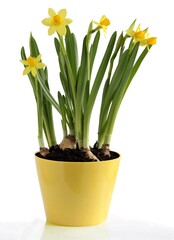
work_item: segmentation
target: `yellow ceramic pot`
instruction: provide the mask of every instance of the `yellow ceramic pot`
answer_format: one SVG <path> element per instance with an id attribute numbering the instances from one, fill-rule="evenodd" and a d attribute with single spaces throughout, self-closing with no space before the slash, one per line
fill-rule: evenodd
<path id="1" fill-rule="evenodd" d="M 120 156 L 116 159 L 112 160 L 96 162 L 69 162 L 46 160 L 36 156 L 36 163 L 39 181 L 43 199 L 47 221 L 53 224 L 68 226 L 85 226 L 96 225 L 104 222 L 107 216 L 114 186 L 120 161 Z"/>

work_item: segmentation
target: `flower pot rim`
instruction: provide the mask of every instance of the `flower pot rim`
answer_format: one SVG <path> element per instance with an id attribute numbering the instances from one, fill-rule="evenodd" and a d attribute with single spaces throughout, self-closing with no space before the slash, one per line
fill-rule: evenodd
<path id="1" fill-rule="evenodd" d="M 114 161 L 119 160 L 121 159 L 121 155 L 117 152 L 114 152 L 118 154 L 119 155 L 115 158 L 106 160 L 98 161 L 99 162 L 95 161 L 80 161 L 82 162 L 74 161 L 63 161 L 51 159 L 47 159 L 42 157 L 37 156 L 37 153 L 39 153 L 39 152 L 35 152 L 35 158 L 46 160 L 51 162 L 55 162 L 69 164 L 73 164 L 71 163 L 78 164 L 90 164 L 88 163 L 93 164 L 100 164 L 106 162 Z M 113 152 L 115 151 L 110 151 Z"/>

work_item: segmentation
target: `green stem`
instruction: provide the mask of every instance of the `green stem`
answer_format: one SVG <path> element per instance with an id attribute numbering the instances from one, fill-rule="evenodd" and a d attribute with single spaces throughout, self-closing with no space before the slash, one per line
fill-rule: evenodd
<path id="1" fill-rule="evenodd" d="M 48 146 L 50 147 L 55 145 L 56 144 L 52 144 L 51 133 L 50 135 L 49 127 L 45 119 L 45 116 L 44 118 L 43 127 L 44 131 Z"/>
<path id="2" fill-rule="evenodd" d="M 43 131 L 43 95 L 42 90 L 39 85 L 37 80 L 35 77 L 35 86 L 36 84 L 35 88 L 36 90 L 37 108 L 38 124 L 38 138 L 39 146 L 40 148 L 44 148 Z"/>
<path id="3" fill-rule="evenodd" d="M 43 95 L 43 100 L 44 110 L 43 115 L 44 113 L 44 131 L 47 139 L 48 145 L 49 147 L 54 146 L 55 146 L 57 142 L 56 143 L 56 138 L 54 128 L 53 116 L 52 111 L 52 105 L 47 99 L 45 95 Z M 48 77 L 47 67 L 46 69 L 45 67 L 44 71 L 41 72 L 44 73 L 43 78 L 45 80 L 45 84 L 48 90 L 49 90 Z"/>
<path id="4" fill-rule="evenodd" d="M 54 127 L 52 112 L 52 107 L 50 103 L 45 99 L 44 98 L 45 103 L 44 104 L 44 130 L 48 144 L 49 147 L 54 146 L 57 144 L 55 134 Z"/>
<path id="5" fill-rule="evenodd" d="M 67 136 L 67 127 L 66 112 L 66 108 L 65 104 L 64 99 L 60 92 L 58 92 L 58 97 L 59 105 L 61 109 L 61 112 L 62 120 L 61 120 L 63 132 L 64 137 Z"/>
<path id="6" fill-rule="evenodd" d="M 38 71 L 37 73 L 37 78 L 42 88 L 44 93 L 48 100 L 55 108 L 59 113 L 61 113 L 60 108 L 58 104 L 51 94 L 49 90 L 45 84 L 40 74 L 39 73 Z"/>

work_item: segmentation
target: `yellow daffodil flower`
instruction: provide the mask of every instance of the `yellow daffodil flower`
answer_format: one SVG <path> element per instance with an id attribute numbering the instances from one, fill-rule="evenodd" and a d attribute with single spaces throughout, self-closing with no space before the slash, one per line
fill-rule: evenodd
<path id="1" fill-rule="evenodd" d="M 156 44 L 157 40 L 157 38 L 155 37 L 151 37 L 146 39 L 148 45 L 152 45 Z"/>
<path id="2" fill-rule="evenodd" d="M 151 38 L 146 38 L 140 42 L 141 47 L 142 46 L 151 45 L 155 45 L 157 41 L 157 38 L 155 37 L 149 37 Z"/>
<path id="3" fill-rule="evenodd" d="M 157 38 L 155 37 L 149 37 L 150 33 L 149 35 L 148 28 L 144 29 L 146 30 L 141 30 L 140 25 L 138 25 L 137 29 L 136 27 L 136 31 L 133 30 L 135 24 L 135 20 L 131 25 L 126 31 L 127 35 L 133 37 L 135 43 L 138 42 L 140 42 L 140 46 L 152 45 L 156 44 L 156 42 Z"/>
<path id="4" fill-rule="evenodd" d="M 56 32 L 60 34 L 61 35 L 66 35 L 66 26 L 72 22 L 72 20 L 68 18 L 66 18 L 67 13 L 66 9 L 62 9 L 57 13 L 51 8 L 48 9 L 48 15 L 51 17 L 43 19 L 42 22 L 44 25 L 49 26 L 48 33 L 48 35 L 51 35 L 55 33 Z"/>
<path id="5" fill-rule="evenodd" d="M 150 36 L 150 32 L 149 34 L 148 29 L 146 29 L 145 37 L 144 40 L 142 40 L 140 45 L 143 46 L 149 45 L 153 45 L 156 44 L 157 38 L 155 37 L 148 37 Z"/>
<path id="6" fill-rule="evenodd" d="M 105 32 L 103 33 L 106 33 L 107 27 L 108 26 L 110 25 L 110 20 L 104 15 L 103 15 L 100 20 L 100 22 L 92 21 L 99 26 L 96 28 L 101 29 Z"/>
<path id="7" fill-rule="evenodd" d="M 146 33 L 144 29 L 144 31 L 142 30 L 141 29 L 139 24 L 138 27 L 137 27 L 135 32 L 132 28 L 132 26 L 127 30 L 126 31 L 127 35 L 128 35 L 134 38 L 134 42 L 136 43 L 136 42 L 140 41 L 141 44 L 142 39 L 143 41 L 145 37 L 145 33 Z"/>
<path id="8" fill-rule="evenodd" d="M 37 73 L 37 69 L 40 69 L 45 67 L 46 65 L 44 63 L 40 62 L 41 58 L 41 55 L 39 55 L 35 58 L 30 56 L 31 57 L 29 57 L 25 60 L 20 60 L 21 63 L 26 66 L 26 67 L 23 72 L 23 75 L 29 74 L 31 71 L 31 74 L 35 77 Z"/>

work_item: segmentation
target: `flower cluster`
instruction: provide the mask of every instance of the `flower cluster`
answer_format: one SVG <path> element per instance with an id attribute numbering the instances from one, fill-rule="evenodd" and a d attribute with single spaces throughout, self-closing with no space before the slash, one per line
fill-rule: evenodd
<path id="1" fill-rule="evenodd" d="M 49 7 L 48 12 L 49 17 L 42 20 L 42 23 L 48 27 L 48 35 L 57 34 L 54 40 L 60 71 L 60 80 L 63 88 L 63 92 L 58 92 L 57 101 L 51 93 L 48 80 L 48 73 L 46 65 L 41 60 L 41 55 L 36 41 L 31 34 L 29 43 L 30 49 L 30 55 L 27 59 L 24 47 L 21 50 L 22 63 L 25 67 L 23 74 L 27 74 L 33 89 L 37 107 L 38 117 L 38 138 L 41 154 L 46 155 L 45 151 L 44 136 L 45 135 L 49 148 L 57 144 L 54 128 L 54 124 L 52 110 L 53 106 L 61 116 L 61 121 L 63 133 L 63 139 L 59 146 L 62 149 L 70 148 L 72 149 L 76 148 L 86 153 L 87 157 L 98 161 L 98 158 L 90 151 L 89 134 L 91 116 L 95 101 L 103 81 L 103 90 L 98 121 L 98 138 L 95 147 L 101 150 L 104 155 L 110 155 L 109 147 L 116 117 L 122 101 L 131 82 L 152 45 L 156 44 L 156 37 L 150 37 L 148 29 L 142 30 L 139 24 L 135 31 L 135 20 L 127 30 L 118 36 L 116 30 L 111 36 L 107 45 L 106 49 L 103 50 L 103 54 L 96 73 L 92 73 L 100 38 L 100 29 L 105 33 L 111 21 L 104 15 L 97 21 L 91 21 L 89 25 L 87 33 L 84 38 L 81 53 L 80 61 L 79 61 L 77 40 L 74 33 L 71 32 L 69 25 L 73 21 L 67 17 L 67 12 L 65 8 L 57 12 Z M 98 25 L 93 28 L 93 24 Z"/>
<path id="2" fill-rule="evenodd" d="M 134 30 L 135 20 L 131 25 L 126 31 L 126 32 L 128 36 L 132 37 L 135 43 L 140 42 L 140 46 L 144 46 L 148 45 L 147 46 L 156 44 L 156 42 L 157 38 L 155 37 L 149 37 L 150 35 L 149 31 L 148 33 L 148 28 L 147 28 L 143 30 L 141 28 L 139 23 L 138 28 L 137 26 L 136 30 Z"/>

